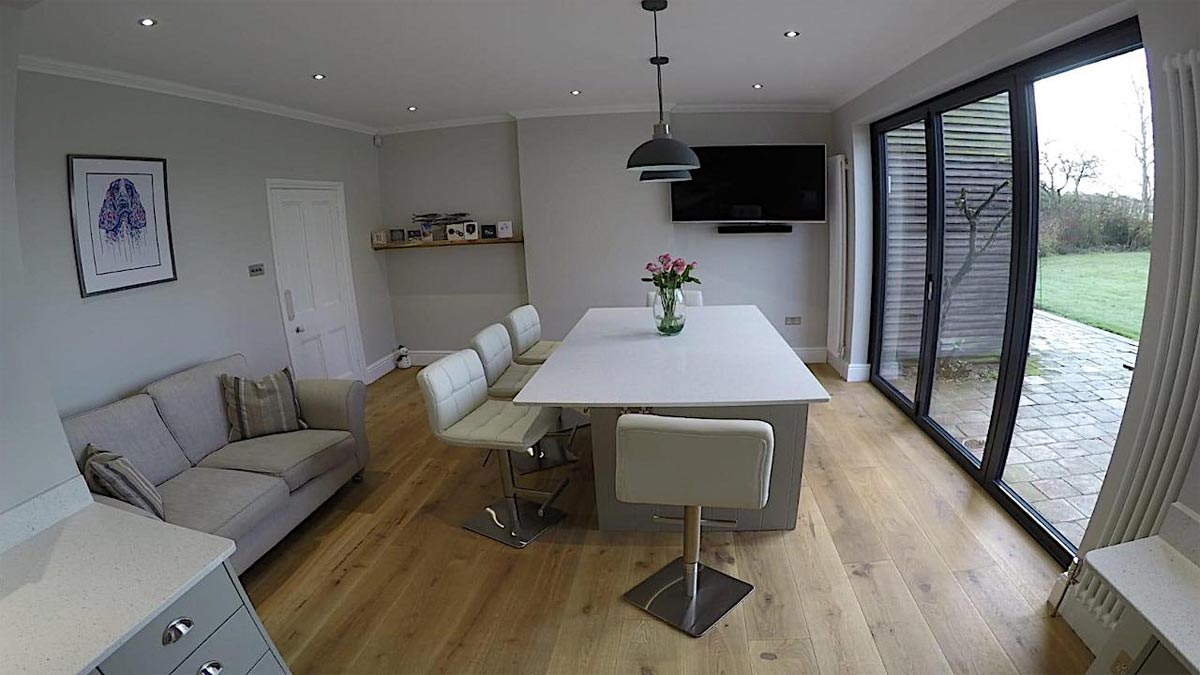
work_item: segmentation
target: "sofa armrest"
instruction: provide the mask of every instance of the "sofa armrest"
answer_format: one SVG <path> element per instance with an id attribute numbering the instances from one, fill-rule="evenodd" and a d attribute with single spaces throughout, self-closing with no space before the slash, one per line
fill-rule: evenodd
<path id="1" fill-rule="evenodd" d="M 104 495 L 92 493 L 93 500 L 97 503 L 114 508 L 130 512 L 157 521 L 161 520 L 157 516 L 139 507 L 117 499 Z"/>
<path id="2" fill-rule="evenodd" d="M 355 450 L 360 470 L 366 468 L 369 456 L 364 417 L 365 395 L 365 386 L 361 381 L 315 379 L 296 381 L 296 391 L 302 417 L 309 428 L 318 429 L 343 430 L 351 433 L 355 440 Z"/>

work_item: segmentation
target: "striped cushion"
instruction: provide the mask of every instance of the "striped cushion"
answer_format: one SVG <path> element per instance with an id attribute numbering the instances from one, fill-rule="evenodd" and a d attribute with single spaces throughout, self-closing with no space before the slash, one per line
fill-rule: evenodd
<path id="1" fill-rule="evenodd" d="M 287 368 L 258 380 L 224 374 L 220 376 L 228 421 L 230 425 L 228 440 L 234 442 L 266 435 L 295 431 L 308 428 L 300 416 L 300 410 L 291 373 Z"/>
<path id="2" fill-rule="evenodd" d="M 85 448 L 83 474 L 91 491 L 120 500 L 154 514 L 160 519 L 164 519 L 164 510 L 162 497 L 154 485 L 124 457 L 99 449 L 89 443 Z"/>

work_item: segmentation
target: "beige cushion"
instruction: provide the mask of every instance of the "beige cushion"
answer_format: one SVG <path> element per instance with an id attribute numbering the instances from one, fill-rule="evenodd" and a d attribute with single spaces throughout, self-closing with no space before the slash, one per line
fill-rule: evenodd
<path id="1" fill-rule="evenodd" d="M 200 365 L 170 376 L 146 386 L 144 391 L 152 397 L 165 424 L 192 464 L 196 464 L 207 455 L 227 444 L 229 427 L 219 377 L 223 373 L 244 377 L 249 376 L 245 357 L 238 354 Z"/>
<path id="2" fill-rule="evenodd" d="M 513 363 L 499 377 L 493 385 L 488 388 L 488 395 L 493 398 L 510 399 L 514 398 L 538 370 L 538 366 L 517 364 Z"/>
<path id="3" fill-rule="evenodd" d="M 766 505 L 773 455 L 773 429 L 765 422 L 754 420 L 701 419 L 636 414 L 625 414 L 618 419 L 616 433 L 616 452 L 615 483 L 617 500 L 629 503 L 756 509 Z"/>
<path id="4" fill-rule="evenodd" d="M 102 495 L 106 495 L 153 514 L 160 519 L 164 518 L 163 500 L 153 484 L 126 458 L 116 454 L 102 450 L 89 443 L 85 452 L 83 472 L 85 480 L 92 492 Z"/>
<path id="5" fill-rule="evenodd" d="M 219 378 L 225 403 L 226 417 L 229 424 L 228 441 L 233 442 L 273 434 L 295 431 L 308 427 L 300 415 L 300 408 L 296 396 L 294 383 L 290 370 L 286 368 L 256 380 L 222 373 Z"/>
<path id="6" fill-rule="evenodd" d="M 550 355 L 560 343 L 556 341 L 541 340 L 536 343 L 526 351 L 514 357 L 514 362 L 523 365 L 539 365 L 545 362 Z"/>
<path id="7" fill-rule="evenodd" d="M 290 490 L 294 491 L 312 479 L 334 468 L 343 462 L 354 458 L 354 440 L 350 432 L 333 430 L 305 430 L 264 436 L 229 444 L 204 458 L 198 466 L 207 468 L 240 470 L 280 477 L 286 482 Z"/>
<path id="8" fill-rule="evenodd" d="M 86 447 L 91 444 L 126 457 L 152 484 L 159 485 L 189 468 L 191 464 L 164 423 L 150 395 L 140 394 L 64 419 L 62 423 L 72 451 L 82 467 L 83 457 Z"/>
<path id="9" fill-rule="evenodd" d="M 538 441 L 555 426 L 560 412 L 560 408 L 527 406 L 517 406 L 508 401 L 487 400 L 460 420 L 436 435 L 449 445 L 467 447 L 478 447 L 494 449 L 525 450 Z"/>
<path id="10" fill-rule="evenodd" d="M 164 502 L 165 518 L 167 522 L 235 540 L 286 506 L 289 493 L 287 485 L 281 478 L 250 472 L 197 467 L 187 470 L 158 487 Z"/>

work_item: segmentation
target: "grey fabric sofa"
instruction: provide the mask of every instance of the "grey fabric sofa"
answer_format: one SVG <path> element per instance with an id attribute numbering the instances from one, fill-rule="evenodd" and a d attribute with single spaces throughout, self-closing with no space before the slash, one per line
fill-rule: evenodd
<path id="1" fill-rule="evenodd" d="M 238 548 L 229 561 L 237 573 L 245 570 L 354 476 L 362 474 L 369 457 L 364 422 L 365 387 L 362 382 L 333 380 L 300 380 L 296 382 L 301 414 L 309 429 L 230 443 L 219 374 L 250 376 L 244 356 L 238 354 L 197 366 L 147 385 L 140 394 L 62 420 L 77 462 L 88 444 L 125 456 L 157 487 L 163 498 L 166 522 L 233 539 Z M 97 495 L 96 500 L 139 513 L 138 508 Z"/>

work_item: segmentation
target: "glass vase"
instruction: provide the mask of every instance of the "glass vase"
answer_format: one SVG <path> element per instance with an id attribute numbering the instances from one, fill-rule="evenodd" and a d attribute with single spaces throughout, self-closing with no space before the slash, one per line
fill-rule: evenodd
<path id="1" fill-rule="evenodd" d="M 684 327 L 686 310 L 682 291 L 678 289 L 657 289 L 657 301 L 654 305 L 653 312 L 655 327 L 660 334 L 669 336 L 679 334 Z"/>

